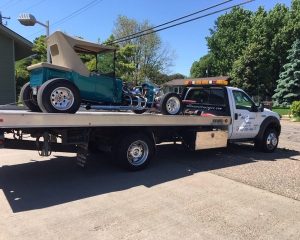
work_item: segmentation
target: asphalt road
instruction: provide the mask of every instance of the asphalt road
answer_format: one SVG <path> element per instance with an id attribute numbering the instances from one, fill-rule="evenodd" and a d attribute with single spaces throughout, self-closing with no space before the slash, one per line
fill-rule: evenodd
<path id="1" fill-rule="evenodd" d="M 137 239 L 300 239 L 300 124 L 284 121 L 278 152 L 271 154 L 256 152 L 251 145 L 234 145 L 227 149 L 219 150 L 208 150 L 195 153 L 182 151 L 173 145 L 159 145 L 157 156 L 149 168 L 138 172 L 127 172 L 112 165 L 106 155 L 95 156 L 97 161 L 92 161 L 85 171 L 75 165 L 74 154 L 58 152 L 47 158 L 40 158 L 35 151 L 26 150 L 0 149 L 0 239 Z"/>

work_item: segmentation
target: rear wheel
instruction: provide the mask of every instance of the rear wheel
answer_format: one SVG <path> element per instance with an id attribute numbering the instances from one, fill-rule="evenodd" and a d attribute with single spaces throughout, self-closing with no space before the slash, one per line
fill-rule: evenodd
<path id="1" fill-rule="evenodd" d="M 145 168 L 150 162 L 155 152 L 155 148 L 154 141 L 147 136 L 143 134 L 133 134 L 120 138 L 115 144 L 113 149 L 114 159 L 118 164 L 130 170 L 139 170 Z"/>
<path id="2" fill-rule="evenodd" d="M 28 81 L 22 88 L 20 92 L 20 97 L 23 104 L 30 110 L 34 112 L 41 112 L 41 110 L 38 105 L 36 96 L 33 95 L 33 92 L 31 86 L 30 88 L 30 84 Z"/>
<path id="3" fill-rule="evenodd" d="M 182 103 L 181 99 L 179 95 L 175 93 L 167 93 L 162 97 L 160 105 L 160 110 L 162 114 L 167 115 L 177 115 L 181 113 L 182 109 Z"/>
<path id="4" fill-rule="evenodd" d="M 61 79 L 54 79 L 48 81 L 43 84 L 39 90 L 37 98 L 39 107 L 41 108 L 43 112 L 56 113 L 75 113 L 80 108 L 81 100 L 78 88 L 71 82 L 67 80 Z"/>

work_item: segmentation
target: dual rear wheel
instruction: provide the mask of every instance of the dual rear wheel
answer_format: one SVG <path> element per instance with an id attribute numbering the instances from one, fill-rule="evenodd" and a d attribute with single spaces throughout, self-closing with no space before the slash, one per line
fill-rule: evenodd
<path id="1" fill-rule="evenodd" d="M 126 136 L 119 137 L 114 144 L 112 151 L 113 157 L 117 164 L 121 166 L 130 170 L 139 170 L 145 168 L 150 162 L 155 152 L 155 145 L 154 140 L 147 135 L 142 133 L 130 133 Z"/>

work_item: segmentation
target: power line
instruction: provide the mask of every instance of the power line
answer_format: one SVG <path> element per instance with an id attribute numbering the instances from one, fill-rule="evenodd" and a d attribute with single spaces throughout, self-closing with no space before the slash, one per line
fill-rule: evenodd
<path id="1" fill-rule="evenodd" d="M 193 13 L 186 15 L 182 17 L 180 17 L 158 25 L 144 30 L 140 31 L 136 33 L 130 34 L 130 35 L 118 38 L 118 40 L 124 39 L 129 37 L 141 34 L 141 33 L 150 31 L 155 29 L 169 24 L 192 16 L 206 11 L 217 7 L 225 4 L 234 0 L 226 0 L 228 1 L 224 1 L 218 4 L 213 5 L 204 9 L 202 9 Z"/>
<path id="2" fill-rule="evenodd" d="M 96 5 L 97 4 L 99 4 L 97 3 L 104 0 L 94 0 L 84 6 L 77 10 L 65 17 L 53 23 L 52 26 L 54 25 L 58 25 L 69 20 L 70 19 L 82 13 L 92 7 Z"/>
<path id="3" fill-rule="evenodd" d="M 213 15 L 230 9 L 244 5 L 251 2 L 256 1 L 254 0 L 248 0 L 245 2 L 233 5 L 229 7 L 228 7 L 203 15 L 185 21 L 162 28 L 150 32 L 142 33 L 144 34 L 136 33 L 139 35 L 134 36 L 128 35 L 128 37 L 124 39 L 124 37 L 121 39 L 117 39 L 111 42 L 110 43 L 110 44 L 114 44 L 127 41 L 147 35 L 162 31 L 170 28 L 174 27 L 191 22 L 199 19 Z"/>
<path id="4" fill-rule="evenodd" d="M 60 25 L 61 24 L 82 13 L 99 3 L 100 1 L 104 1 L 102 0 L 94 0 L 85 5 L 73 12 L 57 21 L 52 24 L 51 23 L 51 27 Z M 40 30 L 28 36 L 29 37 L 33 36 L 43 31 L 41 30 Z"/>
<path id="5" fill-rule="evenodd" d="M 47 0 L 41 0 L 32 5 L 26 8 L 26 9 L 22 11 L 20 12 L 24 12 L 29 10 L 37 6 L 46 1 Z"/>

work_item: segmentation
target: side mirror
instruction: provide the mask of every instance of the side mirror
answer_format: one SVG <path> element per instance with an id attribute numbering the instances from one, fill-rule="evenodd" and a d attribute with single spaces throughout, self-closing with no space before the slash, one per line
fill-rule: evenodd
<path id="1" fill-rule="evenodd" d="M 257 106 L 253 104 L 251 107 L 251 110 L 249 111 L 254 112 L 258 112 L 258 107 Z"/>
<path id="2" fill-rule="evenodd" d="M 262 102 L 260 103 L 258 108 L 259 112 L 263 112 L 265 107 L 263 103 Z"/>

